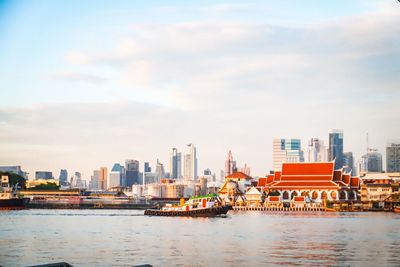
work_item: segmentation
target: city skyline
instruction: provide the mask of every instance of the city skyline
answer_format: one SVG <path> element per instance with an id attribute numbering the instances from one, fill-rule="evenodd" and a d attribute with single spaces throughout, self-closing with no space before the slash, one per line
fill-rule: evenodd
<path id="1" fill-rule="evenodd" d="M 386 161 L 385 148 L 387 140 L 400 137 L 399 76 L 400 38 L 398 1 L 337 1 L 330 3 L 307 1 L 287 4 L 269 1 L 235 2 L 197 2 L 140 3 L 120 2 L 118 9 L 105 1 L 79 3 L 73 6 L 58 2 L 35 2 L 5 1 L 0 3 L 0 58 L 0 98 L 4 100 L 0 109 L 0 165 L 20 165 L 33 176 L 36 170 L 49 170 L 56 176 L 62 168 L 71 174 L 78 170 L 87 181 L 94 169 L 131 159 L 148 162 L 154 167 L 157 158 L 169 169 L 169 150 L 173 147 L 184 148 L 187 143 L 194 143 L 198 149 L 199 173 L 208 167 L 217 174 L 223 167 L 227 151 L 232 150 L 237 161 L 250 164 L 253 175 L 263 175 L 272 168 L 272 138 L 299 138 L 304 146 L 311 137 L 319 137 L 327 146 L 331 129 L 342 129 L 344 133 L 344 152 L 352 151 L 356 161 L 365 153 L 365 136 L 368 131 L 371 146 L 378 149 Z"/>

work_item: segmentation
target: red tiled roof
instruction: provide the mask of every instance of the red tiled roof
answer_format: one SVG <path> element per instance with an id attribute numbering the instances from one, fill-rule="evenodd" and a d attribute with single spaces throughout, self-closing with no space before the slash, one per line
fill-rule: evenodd
<path id="1" fill-rule="evenodd" d="M 269 184 L 273 182 L 274 180 L 275 175 L 271 174 L 272 175 L 268 175 L 267 178 L 267 182 L 265 183 Z"/>
<path id="2" fill-rule="evenodd" d="M 282 175 L 332 175 L 332 174 L 334 170 L 334 163 L 333 161 L 331 162 L 324 162 L 302 163 L 294 163 L 290 162 L 282 164 Z"/>
<path id="3" fill-rule="evenodd" d="M 261 177 L 263 178 L 259 178 L 257 186 L 260 187 L 264 187 L 267 183 L 267 179 L 269 178 Z"/>
<path id="4" fill-rule="evenodd" d="M 226 177 L 226 178 L 231 179 L 253 179 L 253 178 L 249 176 L 244 173 L 240 172 L 234 172 L 234 173 Z"/>
<path id="5" fill-rule="evenodd" d="M 303 189 L 312 188 L 322 188 L 326 189 L 327 188 L 338 189 L 339 185 L 331 181 L 282 181 L 271 185 L 271 188 L 278 189 L 283 188 L 281 189 L 290 188 L 305 188 Z"/>
<path id="6" fill-rule="evenodd" d="M 360 178 L 358 177 L 351 177 L 350 182 L 350 186 L 353 187 L 357 187 L 358 189 L 360 182 Z"/>
<path id="7" fill-rule="evenodd" d="M 342 181 L 347 185 L 349 185 L 350 181 L 350 174 L 343 174 L 342 177 Z"/>
<path id="8" fill-rule="evenodd" d="M 331 181 L 332 179 L 332 175 L 300 175 L 282 175 L 281 180 L 282 181 L 303 181 L 307 180 L 314 181 Z"/>
<path id="9" fill-rule="evenodd" d="M 281 176 L 281 172 L 279 171 L 278 171 L 274 173 L 274 181 L 276 181 L 280 180 Z"/>
<path id="10" fill-rule="evenodd" d="M 335 170 L 334 173 L 333 177 L 333 181 L 341 181 L 342 177 L 342 170 Z"/>

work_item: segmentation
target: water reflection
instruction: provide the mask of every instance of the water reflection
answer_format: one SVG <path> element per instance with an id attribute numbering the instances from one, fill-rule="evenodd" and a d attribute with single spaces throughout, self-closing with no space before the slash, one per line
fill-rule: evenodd
<path id="1" fill-rule="evenodd" d="M 400 266 L 398 249 L 400 242 L 399 214 L 377 213 L 310 213 L 292 212 L 288 213 L 256 212 L 232 212 L 227 218 L 184 218 L 144 217 L 142 211 L 90 210 L 26 210 L 0 213 L 0 265 L 9 266 L 20 266 L 59 261 L 66 261 L 78 266 L 131 266 L 137 264 L 148 263 L 158 266 L 168 265 L 185 266 L 191 265 L 200 266 L 284 265 L 289 266 L 307 265 L 316 266 L 371 265 Z"/>

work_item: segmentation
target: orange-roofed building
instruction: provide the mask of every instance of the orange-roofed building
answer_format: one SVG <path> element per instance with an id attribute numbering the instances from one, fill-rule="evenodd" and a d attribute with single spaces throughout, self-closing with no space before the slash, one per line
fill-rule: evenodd
<path id="1" fill-rule="evenodd" d="M 288 202 L 298 196 L 303 196 L 315 202 L 321 202 L 324 200 L 356 201 L 360 185 L 360 179 L 357 177 L 352 177 L 351 173 L 347 173 L 342 170 L 334 170 L 335 162 L 331 161 L 332 162 L 292 162 L 282 163 L 282 172 L 276 172 L 274 176 L 269 179 L 269 176 L 266 177 L 265 184 L 263 189 L 267 191 L 278 191 L 282 200 Z"/>

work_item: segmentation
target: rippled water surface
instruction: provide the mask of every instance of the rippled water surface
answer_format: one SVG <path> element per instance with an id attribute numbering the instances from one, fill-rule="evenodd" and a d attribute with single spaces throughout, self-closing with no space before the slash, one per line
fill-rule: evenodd
<path id="1" fill-rule="evenodd" d="M 22 266 L 62 261 L 66 261 L 75 266 L 131 266 L 147 263 L 156 266 L 252 266 L 263 265 L 296 266 L 300 265 L 331 266 L 400 266 L 400 215 L 391 213 L 304 213 L 230 212 L 226 218 L 179 218 L 145 217 L 141 211 L 111 210 L 25 210 L 21 211 L 0 211 L 0 266 Z"/>

